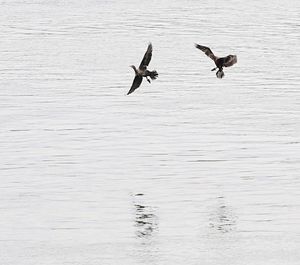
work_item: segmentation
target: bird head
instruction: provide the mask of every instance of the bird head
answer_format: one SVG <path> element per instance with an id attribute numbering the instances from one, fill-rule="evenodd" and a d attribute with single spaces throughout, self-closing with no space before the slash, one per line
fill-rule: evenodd
<path id="1" fill-rule="evenodd" d="M 137 71 L 136 67 L 133 65 L 128 66 L 134 69 L 132 70 L 136 71 L 134 72 L 137 73 Z"/>
<path id="2" fill-rule="evenodd" d="M 229 55 L 227 56 L 231 58 L 230 59 L 234 61 L 236 64 L 237 60 L 237 56 L 235 55 Z"/>

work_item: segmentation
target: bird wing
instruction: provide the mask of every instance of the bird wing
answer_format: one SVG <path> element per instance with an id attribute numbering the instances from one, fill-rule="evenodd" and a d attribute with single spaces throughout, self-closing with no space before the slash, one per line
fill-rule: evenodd
<path id="1" fill-rule="evenodd" d="M 152 56 L 152 49 L 153 51 L 152 45 L 153 44 L 149 43 L 147 50 L 145 53 L 143 58 L 139 67 L 140 69 L 144 69 L 146 67 L 144 66 L 148 66 L 151 60 Z"/>
<path id="2" fill-rule="evenodd" d="M 216 61 L 217 58 L 213 53 L 209 47 L 208 49 L 208 47 L 197 44 L 195 44 L 195 47 L 201 50 L 202 51 L 210 58 L 214 61 Z"/>
<path id="3" fill-rule="evenodd" d="M 134 79 L 131 87 L 128 93 L 126 94 L 128 95 L 135 91 L 140 85 L 142 82 L 143 77 L 141 76 L 136 75 Z"/>
<path id="4" fill-rule="evenodd" d="M 235 55 L 230 55 L 226 57 L 224 64 L 225 67 L 228 67 L 234 65 L 236 62 L 237 64 L 237 56 Z"/>

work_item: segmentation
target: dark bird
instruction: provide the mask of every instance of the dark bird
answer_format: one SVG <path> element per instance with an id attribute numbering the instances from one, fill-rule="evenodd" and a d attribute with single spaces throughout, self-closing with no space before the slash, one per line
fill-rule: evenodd
<path id="1" fill-rule="evenodd" d="M 132 67 L 134 69 L 135 73 L 135 77 L 133 81 L 132 85 L 128 93 L 126 94 L 128 95 L 135 91 L 141 84 L 143 79 L 144 76 L 150 84 L 151 82 L 149 78 L 150 76 L 151 80 L 155 80 L 157 78 L 158 74 L 156 70 L 151 71 L 147 70 L 147 66 L 148 66 L 151 60 L 152 56 L 152 49 L 153 51 L 152 45 L 153 44 L 149 43 L 148 47 L 138 69 L 133 65 L 129 66 Z"/>
<path id="2" fill-rule="evenodd" d="M 219 78 L 223 78 L 224 76 L 223 67 L 228 67 L 234 65 L 236 62 L 237 64 L 237 56 L 235 55 L 229 55 L 225 57 L 218 57 L 214 55 L 210 48 L 197 44 L 194 46 L 202 51 L 210 58 L 215 62 L 216 67 L 211 70 L 211 71 L 215 71 L 218 67 L 218 71 L 216 72 L 216 76 Z"/>

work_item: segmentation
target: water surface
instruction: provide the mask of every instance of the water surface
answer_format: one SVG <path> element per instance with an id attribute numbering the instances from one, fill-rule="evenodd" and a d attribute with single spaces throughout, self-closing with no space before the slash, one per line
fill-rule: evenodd
<path id="1" fill-rule="evenodd" d="M 300 66 L 299 1 L 213 1 L 202 3 L 198 1 L 90 1 L 13 0 L 0 2 L 0 50 L 1 54 L 0 81 L 1 154 L 0 175 L 0 248 L 1 264 L 43 265 L 52 264 L 159 264 L 250 264 L 295 265 L 300 261 L 300 180 L 300 121 L 300 78 L 297 70 Z M 159 71 L 159 78 L 150 85 L 146 82 L 130 96 L 125 96 L 131 85 L 134 73 L 128 65 L 139 64 L 150 40 L 154 48 L 150 69 Z M 193 46 L 195 42 L 210 46 L 217 55 L 238 54 L 238 64 L 225 70 L 225 78 L 219 81 L 211 70 L 213 62 Z"/>

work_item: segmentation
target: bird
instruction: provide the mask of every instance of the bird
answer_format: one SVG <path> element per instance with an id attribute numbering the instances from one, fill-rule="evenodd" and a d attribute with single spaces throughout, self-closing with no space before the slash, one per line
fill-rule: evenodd
<path id="1" fill-rule="evenodd" d="M 215 62 L 216 67 L 212 69 L 211 70 L 211 71 L 215 71 L 218 67 L 218 71 L 216 72 L 216 76 L 219 78 L 223 78 L 224 76 L 223 67 L 228 67 L 234 65 L 236 62 L 237 64 L 237 56 L 235 55 L 229 55 L 225 57 L 218 57 L 214 55 L 214 54 L 209 47 L 204 46 L 197 44 L 194 46 L 202 51 L 210 58 Z"/>
<path id="2" fill-rule="evenodd" d="M 143 77 L 145 77 L 148 82 L 151 83 L 150 78 L 152 80 L 153 80 L 157 79 L 158 75 L 157 71 L 155 70 L 151 71 L 147 70 L 147 67 L 151 61 L 153 48 L 151 42 L 150 42 L 142 60 L 140 64 L 138 69 L 133 65 L 129 66 L 134 69 L 135 74 L 135 78 L 134 79 L 131 87 L 127 94 L 128 95 L 134 92 L 141 84 L 143 80 Z"/>

